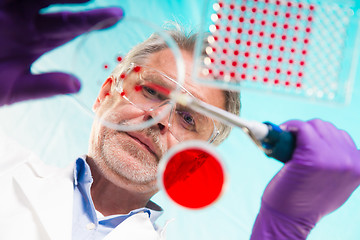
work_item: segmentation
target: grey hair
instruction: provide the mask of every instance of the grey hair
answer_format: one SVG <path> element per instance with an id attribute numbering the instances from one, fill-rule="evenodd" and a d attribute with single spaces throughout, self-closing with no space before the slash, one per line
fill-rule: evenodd
<path id="1" fill-rule="evenodd" d="M 130 65 L 130 63 L 143 64 L 146 59 L 153 53 L 158 52 L 164 49 L 168 48 L 168 46 L 161 36 L 155 33 L 151 35 L 148 39 L 141 43 L 135 46 L 124 58 L 113 71 L 112 74 L 114 76 L 118 76 L 127 69 Z M 165 32 L 168 36 L 172 37 L 177 44 L 180 49 L 193 53 L 195 49 L 196 41 L 198 38 L 198 34 L 194 33 L 187 33 L 177 25 L 175 25 L 175 29 L 166 29 Z M 225 110 L 236 115 L 239 115 L 241 106 L 240 101 L 240 93 L 236 91 L 223 90 L 225 99 Z M 231 127 L 222 123 L 218 123 L 217 126 L 219 131 L 219 135 L 214 139 L 213 144 L 218 145 L 224 141 L 227 138 L 231 131 Z M 205 54 L 205 51 L 202 52 Z"/>

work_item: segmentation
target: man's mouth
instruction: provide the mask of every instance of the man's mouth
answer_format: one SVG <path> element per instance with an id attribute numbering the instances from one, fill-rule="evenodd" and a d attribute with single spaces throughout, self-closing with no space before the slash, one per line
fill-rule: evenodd
<path id="1" fill-rule="evenodd" d="M 141 145 L 149 152 L 156 157 L 157 160 L 159 160 L 159 158 L 155 151 L 153 144 L 151 143 L 149 139 L 143 137 L 138 134 L 132 133 L 126 133 L 128 136 Z"/>

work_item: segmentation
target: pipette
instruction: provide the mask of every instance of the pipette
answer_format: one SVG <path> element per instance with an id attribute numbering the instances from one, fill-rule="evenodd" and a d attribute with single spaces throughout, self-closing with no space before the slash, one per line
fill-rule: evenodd
<path id="1" fill-rule="evenodd" d="M 190 108 L 195 111 L 219 121 L 223 123 L 234 127 L 238 127 L 242 129 L 266 155 L 285 163 L 291 159 L 295 146 L 295 136 L 290 132 L 282 130 L 279 126 L 269 122 L 260 123 L 260 122 L 246 120 L 236 115 L 202 101 L 187 94 L 183 94 L 179 92 L 172 92 L 165 88 L 156 84 L 151 83 L 150 87 L 163 94 L 169 97 L 179 104 Z"/>

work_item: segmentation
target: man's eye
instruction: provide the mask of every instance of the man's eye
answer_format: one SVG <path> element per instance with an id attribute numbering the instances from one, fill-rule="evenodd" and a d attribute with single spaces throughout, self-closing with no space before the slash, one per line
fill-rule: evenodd
<path id="1" fill-rule="evenodd" d="M 177 112 L 181 117 L 183 122 L 188 125 L 193 126 L 195 126 L 195 120 L 192 115 L 188 112 L 179 111 Z"/>
<path id="2" fill-rule="evenodd" d="M 153 89 L 149 87 L 145 86 L 142 87 L 142 88 L 145 92 L 147 94 L 153 96 L 157 96 L 158 95 L 157 91 L 156 91 Z"/>

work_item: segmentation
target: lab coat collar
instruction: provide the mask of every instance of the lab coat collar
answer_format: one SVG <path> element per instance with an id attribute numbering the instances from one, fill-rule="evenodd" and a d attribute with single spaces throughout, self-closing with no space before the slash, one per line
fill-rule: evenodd
<path id="1" fill-rule="evenodd" d="M 14 179 L 17 183 L 29 202 L 30 207 L 34 210 L 33 212 L 41 223 L 50 239 L 71 239 L 72 220 L 73 188 L 73 165 L 72 165 L 65 169 L 51 168 L 40 163 L 35 164 L 27 162 L 28 167 L 24 167 L 14 175 Z"/>

